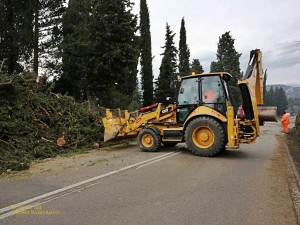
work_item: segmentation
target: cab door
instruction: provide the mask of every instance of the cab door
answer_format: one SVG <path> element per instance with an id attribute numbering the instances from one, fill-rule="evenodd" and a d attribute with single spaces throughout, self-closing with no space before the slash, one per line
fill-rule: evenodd
<path id="1" fill-rule="evenodd" d="M 178 99 L 177 106 L 177 123 L 179 124 L 183 124 L 190 113 L 196 108 L 197 108 L 200 103 L 200 97 L 199 99 L 200 92 L 199 77 L 190 77 L 190 78 L 182 80 L 181 85 L 179 89 Z"/>
<path id="2" fill-rule="evenodd" d="M 226 114 L 226 93 L 224 89 L 223 83 L 219 74 L 215 74 L 217 75 L 213 75 L 205 76 L 201 77 L 201 95 L 200 95 L 202 100 L 200 104 L 203 105 L 207 106 L 214 109 L 218 111 L 224 115 Z"/>

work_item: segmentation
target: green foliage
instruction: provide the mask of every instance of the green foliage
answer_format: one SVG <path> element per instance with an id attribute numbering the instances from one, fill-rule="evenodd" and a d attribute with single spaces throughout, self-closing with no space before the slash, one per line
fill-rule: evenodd
<path id="1" fill-rule="evenodd" d="M 67 93 L 72 96 L 78 101 L 83 101 L 86 97 L 86 77 L 90 75 L 94 69 L 91 64 L 92 54 L 92 44 L 90 40 L 90 32 L 89 28 L 90 24 L 90 19 L 89 17 L 91 2 L 90 0 L 84 0 L 80 1 L 76 0 L 70 0 L 63 19 L 63 41 L 62 45 L 63 51 L 62 58 L 63 68 L 63 73 L 56 83 L 55 91 L 63 94 Z"/>
<path id="2" fill-rule="evenodd" d="M 297 112 L 297 115 L 295 121 L 295 134 L 293 134 L 297 137 L 296 138 L 300 140 L 300 108 Z"/>
<path id="3" fill-rule="evenodd" d="M 76 150 L 80 147 L 87 146 L 91 146 L 94 141 L 97 141 L 104 136 L 98 133 L 102 126 L 96 118 L 100 118 L 97 112 L 92 114 L 88 112 L 88 105 L 86 102 L 81 104 L 75 102 L 72 97 L 52 93 L 50 89 L 45 92 L 41 91 L 41 84 L 37 84 L 35 80 L 35 76 L 32 74 L 17 75 L 12 77 L 7 75 L 1 74 L 0 79 L 0 143 L 0 172 L 6 171 L 7 169 L 20 170 L 28 168 L 31 160 L 38 158 L 52 157 L 58 154 Z M 66 145 L 62 147 L 57 146 L 56 142 L 57 138 L 62 136 L 63 132 L 65 135 Z"/>
<path id="4" fill-rule="evenodd" d="M 177 59 L 176 57 L 178 52 L 175 46 L 174 45 L 174 41 L 173 41 L 175 34 L 170 29 L 170 27 L 167 23 L 166 28 L 166 30 L 165 43 L 163 56 L 160 68 L 160 73 L 157 82 L 157 87 L 155 91 L 155 95 L 157 102 L 160 102 L 166 104 L 166 97 L 173 97 L 174 95 L 173 91 L 170 87 L 170 83 L 176 79 L 176 64 Z"/>
<path id="5" fill-rule="evenodd" d="M 239 59 L 241 55 L 241 54 L 236 51 L 234 45 L 234 41 L 235 41 L 230 34 L 230 31 L 223 33 L 222 35 L 219 39 L 218 47 L 216 57 L 217 55 L 217 60 L 216 62 L 212 62 L 210 68 L 211 72 L 226 72 L 230 73 L 233 77 L 234 78 L 230 80 L 229 84 L 231 91 L 231 93 L 233 100 L 234 107 L 237 109 L 237 107 L 241 104 L 242 100 L 241 96 L 240 91 L 237 84 L 237 79 L 241 78 L 242 76 L 240 68 L 240 64 Z"/>
<path id="6" fill-rule="evenodd" d="M 200 60 L 198 59 L 193 59 L 191 66 L 191 68 L 192 72 L 196 72 L 194 73 L 199 74 L 204 73 L 204 71 L 202 65 L 200 64 Z"/>
<path id="7" fill-rule="evenodd" d="M 38 74 L 38 62 L 43 62 L 42 68 L 48 68 L 47 72 L 51 74 L 58 73 L 60 58 L 58 55 L 59 45 L 62 39 L 61 30 L 62 30 L 61 21 L 64 10 L 64 6 L 65 0 L 26 0 L 16 1 L 4 0 L 0 2 L 0 60 L 5 62 L 3 70 L 10 74 L 15 73 L 17 74 L 30 67 L 32 57 L 32 53 L 34 50 L 34 71 Z"/>
<path id="8" fill-rule="evenodd" d="M 186 31 L 185 26 L 185 22 L 184 18 L 182 18 L 181 23 L 180 33 L 179 48 L 179 63 L 178 68 L 179 66 L 179 72 L 180 76 L 185 76 L 189 74 L 190 74 L 190 64 L 189 66 L 190 51 L 187 44 Z"/>
<path id="9" fill-rule="evenodd" d="M 283 112 L 287 110 L 288 104 L 287 97 L 284 90 L 282 89 L 284 88 L 276 88 L 274 94 L 275 104 L 277 107 L 277 113 L 278 115 L 282 115 Z"/>
<path id="10" fill-rule="evenodd" d="M 152 58 L 152 53 L 150 25 L 149 14 L 148 8 L 146 0 L 141 0 L 140 3 L 140 35 L 141 33 L 140 39 L 140 43 L 141 57 L 140 61 L 141 67 L 141 81 L 143 92 L 143 105 L 145 106 L 149 105 L 153 103 L 153 81 Z"/>
<path id="11" fill-rule="evenodd" d="M 131 2 L 127 0 L 109 0 L 105 1 L 77 0 L 71 0 L 64 19 L 63 64 L 63 73 L 58 83 L 57 92 L 68 93 L 76 98 L 76 100 L 97 99 L 98 104 L 107 107 L 111 107 L 115 104 L 111 100 L 113 96 L 108 95 L 114 87 L 118 93 L 128 97 L 130 101 L 137 84 L 137 67 L 139 51 L 138 39 L 136 35 L 137 27 L 137 18 L 131 12 Z"/>
<path id="12" fill-rule="evenodd" d="M 46 72 L 48 76 L 58 76 L 61 72 L 61 44 L 63 39 L 62 30 L 62 23 L 63 15 L 65 11 L 65 4 L 66 0 L 33 0 L 39 2 L 38 13 L 39 23 L 37 24 L 38 28 L 38 39 L 39 41 L 38 46 L 38 50 L 39 64 Z"/>
<path id="13" fill-rule="evenodd" d="M 4 65 L 2 70 L 10 74 L 17 73 L 23 71 L 25 62 L 29 62 L 32 51 L 33 29 L 33 14 L 32 1 L 21 1 L 1 0 L 0 5 L 0 61 L 4 61 Z M 23 65 L 19 62 L 22 61 Z"/>
<path id="14" fill-rule="evenodd" d="M 299 135 L 299 139 L 300 137 L 300 108 L 297 113 L 296 119 L 295 122 L 295 127 L 299 134 L 298 137 Z"/>
<path id="15" fill-rule="evenodd" d="M 125 109 L 128 109 L 130 111 L 135 111 L 141 108 L 142 106 L 141 96 L 138 90 L 138 88 L 134 91 L 133 95 L 132 100 L 128 106 L 129 107 Z"/>
<path id="16" fill-rule="evenodd" d="M 274 89 L 272 85 L 269 90 L 267 90 L 265 99 L 264 101 L 265 105 L 270 106 L 277 106 L 277 113 L 278 115 L 282 115 L 283 111 L 286 111 L 288 107 L 288 102 L 286 94 L 282 87 L 276 87 L 274 91 Z"/>
<path id="17" fill-rule="evenodd" d="M 236 51 L 234 45 L 234 43 L 235 39 L 233 39 L 229 32 L 225 32 L 219 39 L 218 47 L 216 57 L 217 55 L 217 62 L 214 62 L 211 67 L 212 68 L 211 72 L 224 71 L 229 73 L 235 78 L 241 78 L 241 73 L 239 59 L 241 55 L 241 54 Z M 232 84 L 235 84 L 235 81 L 233 81 Z"/>
<path id="18" fill-rule="evenodd" d="M 263 78 L 263 95 L 264 103 L 267 95 L 267 79 L 268 75 L 267 74 L 267 70 L 265 70 Z"/>
<path id="19" fill-rule="evenodd" d="M 210 72 L 222 72 L 223 70 L 222 64 L 218 62 L 213 61 L 210 66 Z"/>
<path id="20" fill-rule="evenodd" d="M 265 95 L 264 104 L 267 106 L 274 106 L 275 104 L 274 93 L 274 89 L 272 85 L 269 90 L 267 90 Z"/>

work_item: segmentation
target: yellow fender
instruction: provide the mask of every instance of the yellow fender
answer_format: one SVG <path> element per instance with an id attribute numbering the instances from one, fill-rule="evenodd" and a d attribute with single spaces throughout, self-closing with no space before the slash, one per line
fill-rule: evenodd
<path id="1" fill-rule="evenodd" d="M 227 118 L 223 115 L 217 111 L 209 107 L 205 106 L 199 106 L 189 115 L 184 124 L 184 128 L 188 124 L 190 120 L 199 116 L 208 116 L 213 117 L 220 121 L 225 123 L 227 122 Z"/>

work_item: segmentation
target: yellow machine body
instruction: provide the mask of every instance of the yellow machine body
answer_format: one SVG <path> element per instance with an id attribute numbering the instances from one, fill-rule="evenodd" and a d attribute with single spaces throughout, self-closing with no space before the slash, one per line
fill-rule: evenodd
<path id="1" fill-rule="evenodd" d="M 198 74 L 194 74 L 179 78 L 181 86 L 176 104 L 171 104 L 165 107 L 160 103 L 139 111 L 133 112 L 106 109 L 105 115 L 102 119 L 105 130 L 104 137 L 104 141 L 138 136 L 138 141 L 142 150 L 147 151 L 156 151 L 162 143 L 167 146 L 173 146 L 181 142 L 186 142 L 189 149 L 195 154 L 199 156 L 213 156 L 225 148 L 236 148 L 243 143 L 253 143 L 259 135 L 259 127 L 265 121 L 276 121 L 276 107 L 267 107 L 263 106 L 263 91 L 262 58 L 260 49 L 257 49 L 250 52 L 250 59 L 248 68 L 243 79 L 238 81 L 243 99 L 242 111 L 243 109 L 246 116 L 238 117 L 231 100 L 227 82 L 232 76 L 225 72 Z M 205 103 L 208 94 L 204 94 L 204 88 L 209 86 L 209 82 L 205 85 L 205 80 L 218 82 L 218 87 L 217 92 L 222 89 L 224 94 L 219 94 L 223 101 L 215 103 Z M 189 97 L 194 94 L 194 99 Z M 183 86 L 190 83 L 190 86 Z M 194 101 L 192 104 L 187 101 Z"/>

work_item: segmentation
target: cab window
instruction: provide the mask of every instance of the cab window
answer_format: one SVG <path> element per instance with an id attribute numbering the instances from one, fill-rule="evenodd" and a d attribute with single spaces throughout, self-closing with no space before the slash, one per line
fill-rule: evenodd
<path id="1" fill-rule="evenodd" d="M 201 95 L 202 97 L 202 103 L 223 113 L 227 112 L 226 111 L 226 97 L 223 86 L 221 80 L 219 76 L 209 76 L 205 77 L 202 77 L 201 81 L 202 85 Z"/>
<path id="2" fill-rule="evenodd" d="M 178 98 L 178 105 L 188 105 L 199 104 L 199 87 L 198 78 L 196 77 L 194 78 L 184 79 L 181 84 L 179 91 Z"/>

